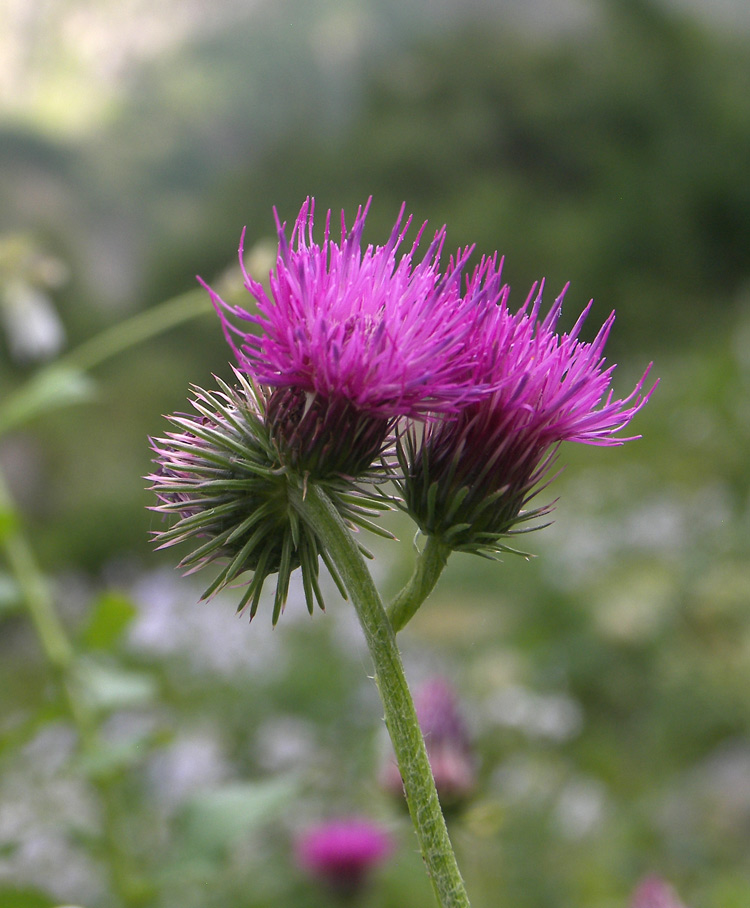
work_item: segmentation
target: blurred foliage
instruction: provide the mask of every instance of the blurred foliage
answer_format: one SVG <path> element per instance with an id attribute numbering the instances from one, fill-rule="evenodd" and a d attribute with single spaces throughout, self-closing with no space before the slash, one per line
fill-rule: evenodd
<path id="1" fill-rule="evenodd" d="M 392 40 L 330 67 L 316 59 L 306 35 L 317 31 L 313 3 L 293 31 L 281 14 L 192 38 L 133 72 L 94 130 L 57 136 L 28 118 L 0 124 L 0 227 L 10 238 L 3 249 L 32 249 L 0 273 L 3 304 L 40 295 L 56 308 L 71 347 L 192 286 L 196 271 L 211 280 L 233 262 L 241 228 L 248 224 L 248 249 L 273 235 L 272 204 L 290 221 L 308 193 L 333 210 L 374 198 L 367 236 L 382 243 L 401 203 L 435 228 L 447 222 L 451 247 L 475 242 L 480 253 L 501 250 L 518 305 L 535 279 L 546 276 L 553 294 L 570 279 L 568 319 L 593 295 L 592 333 L 612 307 L 619 312 L 609 353 L 621 364 L 616 383 L 622 391 L 653 357 L 662 384 L 635 426 L 644 439 L 616 450 L 565 449 L 555 526 L 528 540 L 539 559 L 491 564 L 456 556 L 435 595 L 401 638 L 415 684 L 439 670 L 460 690 L 481 762 L 482 790 L 452 828 L 473 903 L 528 908 L 616 908 L 646 871 L 669 876 L 692 908 L 744 908 L 750 901 L 750 576 L 748 571 L 750 400 L 750 58 L 747 34 L 720 33 L 644 0 L 594 3 L 589 26 L 539 40 L 484 19 L 412 38 L 394 4 L 387 4 Z M 164 431 L 160 414 L 183 408 L 188 385 L 229 373 L 225 341 L 211 316 L 187 322 L 90 370 L 50 371 L 14 355 L 13 337 L 0 337 L 2 464 L 18 507 L 0 512 L 0 542 L 25 527 L 75 645 L 75 685 L 94 717 L 95 736 L 77 748 L 64 689 L 41 653 L 9 566 L 0 562 L 0 904 L 28 908 L 71 900 L 85 907 L 308 908 L 329 903 L 291 864 L 290 843 L 298 826 L 331 812 L 365 811 L 387 822 L 402 846 L 363 904 L 381 908 L 432 905 L 406 816 L 376 784 L 383 748 L 377 699 L 351 611 L 340 601 L 311 621 L 295 600 L 277 629 L 235 622 L 228 602 L 196 605 L 198 591 L 148 548 L 147 435 Z M 379 577 L 390 593 L 409 575 L 412 528 L 394 515 L 400 545 L 375 544 Z M 44 262 L 64 263 L 66 281 L 52 280 Z M 359 42 L 367 31 L 352 6 L 350 26 Z"/>

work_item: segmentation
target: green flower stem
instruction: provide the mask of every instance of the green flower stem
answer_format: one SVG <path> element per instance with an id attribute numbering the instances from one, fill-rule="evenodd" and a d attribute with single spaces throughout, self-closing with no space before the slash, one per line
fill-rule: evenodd
<path id="1" fill-rule="evenodd" d="M 408 623 L 434 588 L 447 562 L 451 549 L 432 535 L 428 535 L 423 549 L 418 555 L 413 575 L 403 589 L 388 606 L 387 613 L 394 631 L 398 632 Z"/>
<path id="2" fill-rule="evenodd" d="M 304 491 L 289 484 L 290 503 L 315 531 L 326 548 L 339 573 L 356 609 L 375 667 L 377 682 L 384 708 L 386 724 L 392 741 L 403 781 L 408 805 L 427 870 L 441 908 L 469 908 L 469 903 L 444 820 L 413 702 L 407 684 L 394 633 L 371 576 L 351 535 L 325 492 L 313 484 Z"/>
<path id="3" fill-rule="evenodd" d="M 31 546 L 20 528 L 19 519 L 4 477 L 0 471 L 0 547 L 16 580 L 46 658 L 61 678 L 70 709 L 84 744 L 89 743 L 93 722 L 82 702 L 75 694 L 71 675 L 74 659 L 74 651 L 56 612 L 50 590 L 36 560 Z M 61 369 L 88 370 L 130 347 L 160 334 L 175 326 L 212 311 L 211 303 L 203 289 L 196 289 L 172 298 L 101 333 L 50 365 L 44 371 L 52 374 Z M 22 419 L 14 420 L 12 416 L 2 424 L 2 430 L 13 426 Z M 27 384 L 14 395 L 21 399 L 28 390 Z M 6 401 L 5 410 L 16 412 Z M 23 405 L 14 408 L 23 416 Z"/>
<path id="4" fill-rule="evenodd" d="M 49 589 L 37 564 L 31 547 L 20 529 L 14 504 L 4 477 L 0 471 L 0 544 L 18 584 L 46 657 L 58 672 L 67 673 L 74 660 L 73 648 L 58 618 Z M 71 369 L 88 370 L 126 349 L 191 319 L 212 311 L 211 303 L 203 289 L 196 289 L 172 298 L 101 333 L 47 367 L 48 370 Z M 71 711 L 80 714 L 80 705 L 71 702 Z"/>

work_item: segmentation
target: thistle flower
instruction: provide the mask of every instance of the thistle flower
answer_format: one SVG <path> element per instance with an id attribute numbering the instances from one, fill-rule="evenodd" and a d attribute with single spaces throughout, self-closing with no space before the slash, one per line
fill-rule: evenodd
<path id="1" fill-rule="evenodd" d="M 160 549 L 190 540 L 198 546 L 179 563 L 190 574 L 215 561 L 224 565 L 202 596 L 208 598 L 252 571 L 237 611 L 249 608 L 251 620 L 256 613 L 265 581 L 270 574 L 278 574 L 272 621 L 275 625 L 286 602 L 291 572 L 300 567 L 308 610 L 311 614 L 316 600 L 322 609 L 323 601 L 318 578 L 321 557 L 345 598 L 343 585 L 325 549 L 321 546 L 313 530 L 299 518 L 289 501 L 288 486 L 301 480 L 282 465 L 267 424 L 267 393 L 237 372 L 238 387 L 234 389 L 219 379 L 220 391 L 209 392 L 195 388 L 193 404 L 197 414 L 168 417 L 177 430 L 151 442 L 158 468 L 148 477 L 160 503 L 151 509 L 176 520 L 170 528 L 153 533 Z M 367 519 L 384 506 L 353 490 L 345 480 L 333 478 L 324 487 L 345 521 L 385 534 Z"/>
<path id="2" fill-rule="evenodd" d="M 432 772 L 442 807 L 446 811 L 458 807 L 473 793 L 476 786 L 476 761 L 466 724 L 459 708 L 455 691 L 446 680 L 437 677 L 429 680 L 420 688 L 415 697 L 415 706 L 420 727 L 422 731 Z M 403 788 L 401 776 L 392 754 L 385 764 L 381 773 L 380 781 L 385 790 L 403 799 Z"/>
<path id="3" fill-rule="evenodd" d="M 671 886 L 661 878 L 657 876 L 649 876 L 642 880 L 634 892 L 630 904 L 631 908 L 685 908 Z"/>
<path id="4" fill-rule="evenodd" d="M 406 507 L 423 532 L 433 536 L 450 550 L 466 551 L 491 556 L 513 549 L 501 540 L 529 529 L 522 524 L 549 513 L 550 505 L 524 510 L 546 480 L 560 442 L 569 441 L 602 446 L 619 445 L 630 439 L 619 435 L 648 399 L 652 390 L 642 394 L 648 368 L 629 397 L 615 400 L 610 385 L 614 366 L 606 366 L 602 353 L 615 317 L 611 313 L 591 344 L 580 341 L 579 334 L 592 303 L 587 306 L 569 334 L 556 334 L 565 289 L 544 318 L 540 319 L 542 288 L 534 286 L 524 306 L 515 314 L 508 309 L 508 286 L 502 286 L 495 258 L 482 260 L 469 280 L 465 298 L 492 308 L 492 318 L 474 338 L 476 376 L 485 389 L 480 400 L 468 403 L 455 417 L 432 421 L 423 428 L 411 426 L 400 441 L 398 454 L 403 476 L 399 483 Z"/>
<path id="5" fill-rule="evenodd" d="M 460 296 L 461 271 L 470 251 L 459 252 L 442 276 L 438 269 L 446 228 L 437 232 L 420 262 L 414 262 L 424 225 L 409 252 L 397 256 L 411 222 L 402 208 L 386 245 L 362 249 L 362 236 L 369 205 L 359 209 L 349 232 L 342 213 L 340 243 L 331 238 L 331 212 L 327 214 L 322 245 L 313 240 L 314 202 L 308 199 L 299 212 L 289 241 L 275 211 L 279 245 L 276 267 L 270 278 L 270 293 L 243 269 L 246 288 L 257 303 L 254 311 L 226 304 L 213 290 L 209 291 L 241 370 L 274 389 L 268 404 L 269 428 L 286 463 L 316 479 L 337 475 L 358 476 L 384 450 L 397 417 L 450 412 L 479 394 L 472 368 L 474 353 L 467 341 L 488 313 Z"/>
<path id="6" fill-rule="evenodd" d="M 393 845 L 391 838 L 383 828 L 368 819 L 359 817 L 350 817 L 330 820 L 308 828 L 296 841 L 296 856 L 299 866 L 313 877 L 327 885 L 333 892 L 348 898 L 356 896 L 367 882 L 371 872 L 392 853 Z"/>

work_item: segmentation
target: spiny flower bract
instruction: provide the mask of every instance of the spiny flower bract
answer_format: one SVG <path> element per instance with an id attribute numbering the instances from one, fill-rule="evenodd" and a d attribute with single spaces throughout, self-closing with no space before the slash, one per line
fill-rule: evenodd
<path id="1" fill-rule="evenodd" d="M 272 615 L 275 625 L 286 601 L 291 573 L 300 567 L 308 610 L 312 613 L 314 600 L 324 607 L 318 579 L 319 557 L 323 559 L 343 596 L 344 590 L 335 568 L 313 530 L 299 516 L 289 501 L 289 483 L 299 484 L 303 481 L 283 465 L 266 423 L 267 392 L 238 373 L 236 389 L 217 379 L 220 391 L 208 392 L 196 387 L 193 402 L 196 413 L 168 417 L 177 430 L 152 441 L 157 469 L 148 477 L 160 503 L 152 509 L 175 520 L 172 526 L 153 534 L 161 549 L 187 541 L 198 545 L 179 563 L 189 574 L 215 561 L 223 565 L 202 598 L 206 598 L 241 579 L 247 583 L 237 611 L 249 606 L 251 618 L 255 615 L 265 581 L 270 574 L 279 574 Z M 323 486 L 345 521 L 388 535 L 367 519 L 384 506 L 369 499 L 343 479 L 329 481 Z M 242 576 L 252 571 L 251 580 Z"/>
<path id="2" fill-rule="evenodd" d="M 521 311 L 513 314 L 508 307 L 509 287 L 500 284 L 500 270 L 494 258 L 482 260 L 467 283 L 466 299 L 492 301 L 492 319 L 475 338 L 476 366 L 487 388 L 479 400 L 466 404 L 455 416 L 408 428 L 400 440 L 398 453 L 402 474 L 399 484 L 406 508 L 421 528 L 451 549 L 489 555 L 515 550 L 501 540 L 529 529 L 525 524 L 550 512 L 550 505 L 527 510 L 527 506 L 546 481 L 559 444 L 565 440 L 601 446 L 618 445 L 629 439 L 619 435 L 648 399 L 651 392 L 642 393 L 648 369 L 628 397 L 616 400 L 610 387 L 614 366 L 606 366 L 602 352 L 615 317 L 611 313 L 591 343 L 580 341 L 579 334 L 591 305 L 587 306 L 569 334 L 556 334 L 564 291 L 544 318 L 540 318 L 542 288 L 534 287 Z"/>

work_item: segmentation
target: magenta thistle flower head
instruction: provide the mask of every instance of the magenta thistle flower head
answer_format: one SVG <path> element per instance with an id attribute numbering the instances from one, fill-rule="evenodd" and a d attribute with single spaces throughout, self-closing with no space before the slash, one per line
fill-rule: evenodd
<path id="1" fill-rule="evenodd" d="M 403 206 L 385 246 L 362 248 L 362 236 L 369 204 L 359 210 L 349 231 L 342 212 L 340 241 L 333 238 L 329 210 L 320 245 L 313 238 L 314 202 L 308 199 L 302 206 L 289 239 L 275 212 L 279 243 L 276 267 L 270 278 L 270 293 L 242 268 L 247 289 L 256 302 L 252 310 L 229 305 L 208 288 L 241 369 L 275 390 L 269 402 L 269 423 L 287 461 L 318 479 L 334 472 L 357 476 L 380 453 L 396 417 L 453 411 L 477 394 L 476 377 L 470 370 L 475 355 L 467 341 L 483 312 L 460 294 L 461 271 L 469 250 L 459 254 L 442 275 L 438 269 L 446 228 L 437 232 L 420 260 L 415 261 L 424 224 L 409 252 L 400 251 L 412 218 L 405 219 Z"/>
<path id="2" fill-rule="evenodd" d="M 361 891 L 373 871 L 389 857 L 394 849 L 392 839 L 383 827 L 366 818 L 360 817 L 345 817 L 326 821 L 308 828 L 296 840 L 296 858 L 299 866 L 314 878 L 322 882 L 339 894 L 351 897 Z"/>
<path id="3" fill-rule="evenodd" d="M 474 792 L 477 782 L 477 771 L 476 760 L 467 725 L 461 712 L 454 689 L 445 679 L 437 677 L 429 680 L 421 686 L 415 697 L 415 707 L 440 801 L 444 810 L 452 810 L 462 805 Z M 392 753 L 381 772 L 381 785 L 396 796 L 403 797 L 402 779 Z"/>
<path id="4" fill-rule="evenodd" d="M 642 880 L 633 894 L 630 904 L 630 908 L 685 908 L 672 887 L 659 876 L 649 876 Z"/>
<path id="5" fill-rule="evenodd" d="M 541 487 L 561 442 L 569 441 L 602 446 L 618 445 L 630 439 L 620 434 L 646 402 L 654 388 L 643 394 L 648 368 L 628 398 L 616 399 L 610 387 L 614 366 L 606 366 L 602 352 L 615 317 L 611 314 L 590 344 L 578 338 L 591 304 L 585 309 L 569 334 L 556 333 L 564 291 L 544 318 L 540 317 L 542 292 L 534 287 L 522 309 L 514 314 L 508 308 L 508 286 L 501 286 L 495 258 L 483 260 L 468 282 L 466 299 L 493 301 L 491 322 L 485 322 L 473 342 L 476 354 L 475 367 L 485 389 L 480 399 L 466 404 L 455 417 L 432 421 L 421 431 L 412 428 L 401 440 L 398 454 L 404 476 L 400 483 L 406 507 L 424 532 L 434 536 L 448 548 L 491 555 L 514 550 L 500 540 L 524 530 L 519 524 L 549 512 L 549 506 L 526 511 L 526 506 Z"/>

